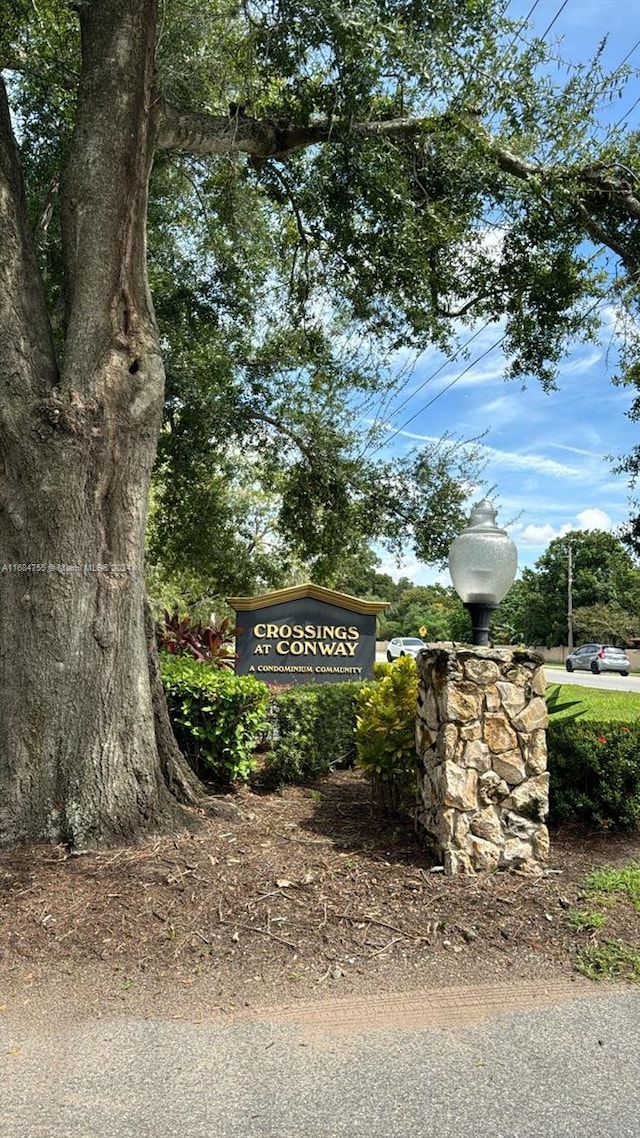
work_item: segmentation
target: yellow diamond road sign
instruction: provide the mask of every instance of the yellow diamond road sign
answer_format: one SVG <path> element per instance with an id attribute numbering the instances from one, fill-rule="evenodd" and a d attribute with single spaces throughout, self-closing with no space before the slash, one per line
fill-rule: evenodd
<path id="1" fill-rule="evenodd" d="M 422 625 L 419 629 L 419 635 L 422 637 L 426 636 L 428 631 L 426 627 Z"/>

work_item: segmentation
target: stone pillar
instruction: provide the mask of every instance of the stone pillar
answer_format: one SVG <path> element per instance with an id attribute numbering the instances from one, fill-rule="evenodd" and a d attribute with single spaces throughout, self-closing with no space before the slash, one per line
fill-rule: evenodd
<path id="1" fill-rule="evenodd" d="M 417 820 L 450 875 L 504 867 L 532 873 L 541 872 L 548 856 L 549 836 L 545 821 L 548 809 L 548 785 L 546 741 L 547 709 L 544 698 L 545 682 L 541 656 L 533 652 L 493 648 L 465 647 L 453 650 L 438 648 L 423 650 L 417 657 L 419 684 L 416 740 L 419 766 Z"/>

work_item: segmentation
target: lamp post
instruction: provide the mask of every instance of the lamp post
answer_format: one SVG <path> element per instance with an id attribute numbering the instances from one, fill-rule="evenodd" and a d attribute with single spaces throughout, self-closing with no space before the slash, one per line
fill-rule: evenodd
<path id="1" fill-rule="evenodd" d="M 517 548 L 505 531 L 495 525 L 496 511 L 488 499 L 483 499 L 473 507 L 468 527 L 452 542 L 449 552 L 449 569 L 454 587 L 471 616 L 474 645 L 485 646 L 489 645 L 489 631 L 491 616 L 512 585 L 517 568 Z"/>

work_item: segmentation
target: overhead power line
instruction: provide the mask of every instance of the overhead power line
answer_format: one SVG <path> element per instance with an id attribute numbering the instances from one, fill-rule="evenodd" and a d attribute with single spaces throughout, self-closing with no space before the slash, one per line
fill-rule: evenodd
<path id="1" fill-rule="evenodd" d="M 541 39 L 539 40 L 544 40 L 555 24 L 561 14 L 568 4 L 568 0 L 563 0 L 563 2 L 551 21 L 545 30 L 540 37 L 535 37 Z"/>
<path id="2" fill-rule="evenodd" d="M 425 404 L 421 405 L 419 409 L 405 420 L 393 433 L 371 451 L 371 456 L 383 447 L 388 445 L 395 438 L 412 422 L 454 386 L 483 359 L 503 343 L 506 337 L 506 332 L 470 363 L 453 379 Z M 446 361 L 445 366 L 452 361 Z"/>
<path id="3" fill-rule="evenodd" d="M 401 432 L 434 404 L 440 398 L 454 387 L 470 371 L 493 351 L 504 343 L 506 337 L 505 333 L 476 358 L 428 401 L 423 404 L 385 439 L 369 452 L 371 457 L 384 446 L 388 446 Z M 586 320 L 606 298 L 599 297 L 589 308 L 585 314 Z M 601 247 L 589 258 L 590 262 L 603 251 Z"/>
<path id="4" fill-rule="evenodd" d="M 446 368 L 455 362 L 458 356 L 490 325 L 491 321 L 487 321 L 484 325 L 476 330 L 465 343 L 460 345 L 451 357 L 447 358 L 416 387 L 413 389 L 397 407 L 393 408 L 393 415 L 397 416 L 404 407 L 415 398 L 417 394 L 423 390 Z M 386 416 L 384 407 L 376 417 L 378 422 L 382 422 Z M 403 384 L 401 389 L 393 394 L 400 394 L 400 390 L 404 389 L 410 381 L 410 379 Z"/>

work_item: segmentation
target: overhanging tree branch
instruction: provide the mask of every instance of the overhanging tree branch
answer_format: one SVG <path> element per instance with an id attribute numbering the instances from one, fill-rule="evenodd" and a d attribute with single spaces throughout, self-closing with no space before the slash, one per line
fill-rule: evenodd
<path id="1" fill-rule="evenodd" d="M 628 176 L 630 172 L 624 167 L 610 167 L 600 163 L 583 166 L 562 165 L 554 166 L 529 162 L 502 145 L 474 115 L 467 114 L 460 123 L 467 136 L 479 142 L 502 171 L 526 183 L 536 183 L 543 201 L 553 214 L 553 206 L 547 195 L 555 189 L 561 189 L 589 234 L 620 257 L 632 280 L 638 280 L 639 265 L 625 242 L 598 223 L 587 208 L 583 199 L 586 191 L 590 197 L 613 202 L 623 216 L 634 222 L 640 221 L 640 199 L 634 191 Z M 611 173 L 611 169 L 620 171 L 624 176 Z"/>
<path id="2" fill-rule="evenodd" d="M 640 266 L 637 259 L 631 257 L 627 248 L 599 224 L 595 220 L 581 200 L 576 203 L 577 212 L 587 232 L 598 242 L 608 247 L 619 256 L 627 271 L 631 280 L 636 281 L 640 280 Z"/>
<path id="3" fill-rule="evenodd" d="M 249 407 L 243 408 L 250 418 L 264 423 L 276 429 L 278 433 L 285 436 L 293 442 L 300 452 L 312 463 L 315 457 L 313 447 L 306 442 L 299 433 L 288 427 L 281 421 L 272 416 Z"/>
<path id="4" fill-rule="evenodd" d="M 268 119 L 257 119 L 240 113 L 238 109 L 226 116 L 217 116 L 195 112 L 184 112 L 164 103 L 160 105 L 157 144 L 159 149 L 178 150 L 200 155 L 220 155 L 234 153 L 244 153 L 255 158 L 269 158 L 282 159 L 295 152 L 318 144 L 341 141 L 348 136 L 402 140 L 413 138 L 435 128 L 433 119 L 402 119 L 354 123 L 330 118 L 305 125 L 301 125 Z"/>

